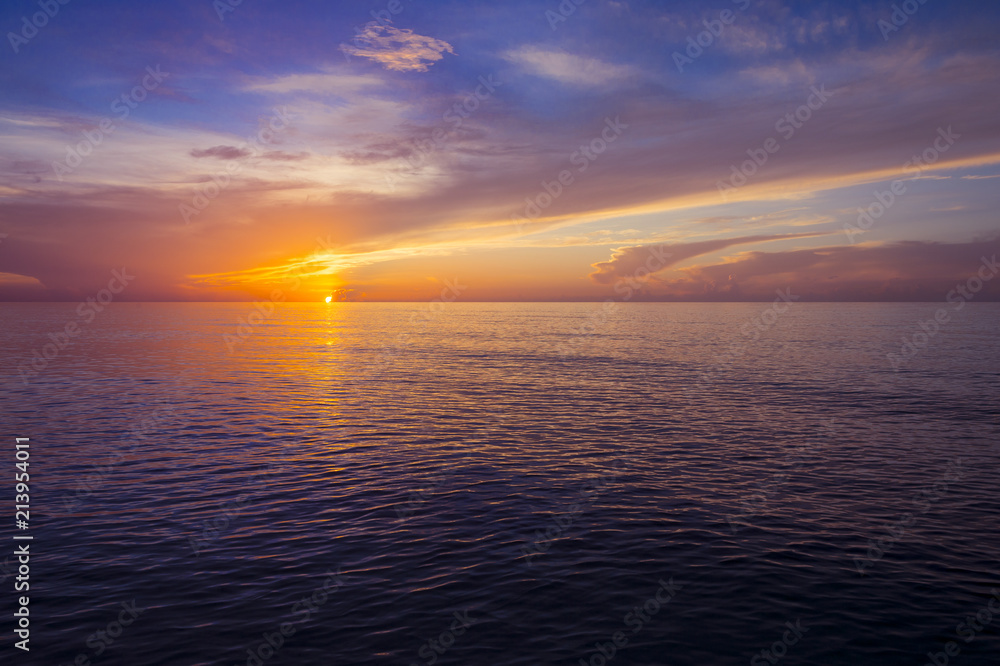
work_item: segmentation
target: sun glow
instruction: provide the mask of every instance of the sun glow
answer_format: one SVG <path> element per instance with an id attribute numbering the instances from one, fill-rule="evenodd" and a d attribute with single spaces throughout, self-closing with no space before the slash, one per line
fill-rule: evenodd
<path id="1" fill-rule="evenodd" d="M 331 303 L 333 299 L 333 297 L 331 296 L 326 296 L 325 301 L 327 303 Z"/>

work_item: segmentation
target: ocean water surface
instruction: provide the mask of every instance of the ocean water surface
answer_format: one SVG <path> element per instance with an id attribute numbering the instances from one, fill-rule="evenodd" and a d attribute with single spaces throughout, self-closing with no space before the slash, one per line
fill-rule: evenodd
<path id="1" fill-rule="evenodd" d="M 251 304 L 111 304 L 89 318 L 61 304 L 3 304 L 4 389 L 0 398 L 8 470 L 14 471 L 14 437 L 31 437 L 31 652 L 13 650 L 13 515 L 3 552 L 4 663 L 166 665 L 448 664 L 825 665 L 950 663 L 970 666 L 1000 663 L 1000 613 L 988 610 L 1000 587 L 1000 400 L 1000 305 L 969 303 L 935 331 L 927 323 L 943 304 L 447 304 L 283 304 L 256 314 Z M 71 340 L 61 337 L 71 322 L 81 331 Z M 13 479 L 2 490 L 12 500 Z"/>

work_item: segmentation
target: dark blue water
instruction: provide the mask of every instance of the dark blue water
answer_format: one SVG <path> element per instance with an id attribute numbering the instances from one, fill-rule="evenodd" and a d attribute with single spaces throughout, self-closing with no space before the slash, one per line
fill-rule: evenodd
<path id="1" fill-rule="evenodd" d="M 464 664 L 926 664 L 930 657 L 967 666 L 1000 663 L 1000 612 L 989 611 L 991 595 L 1000 591 L 999 398 L 1000 305 L 970 303 L 902 362 L 890 360 L 940 305 L 795 305 L 778 314 L 763 304 L 631 304 L 454 304 L 441 311 L 422 304 L 287 305 L 238 329 L 252 309 L 244 304 L 114 304 L 90 321 L 79 321 L 74 304 L 2 304 L 4 361 L 2 495 L 8 502 L 3 558 L 14 551 L 13 534 L 31 533 L 30 654 L 13 649 L 14 576 L 3 570 L 3 664 Z M 25 533 L 13 528 L 14 436 L 31 437 L 31 527 Z M 76 320 L 82 331 L 62 350 L 50 336 Z"/>

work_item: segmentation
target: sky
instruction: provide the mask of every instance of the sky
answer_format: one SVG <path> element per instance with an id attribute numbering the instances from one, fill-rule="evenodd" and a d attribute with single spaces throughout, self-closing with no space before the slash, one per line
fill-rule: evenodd
<path id="1" fill-rule="evenodd" d="M 427 301 L 711 301 L 772 300 L 780 290 L 814 301 L 943 301 L 956 284 L 966 284 L 1000 249 L 1000 5 L 991 1 L 834 2 L 574 0 L 527 2 L 372 0 L 346 3 L 299 0 L 184 0 L 168 3 L 96 0 L 5 0 L 0 18 L 0 300 L 77 301 L 106 288 L 117 270 L 130 276 L 118 300 Z M 979 291 L 979 300 L 1000 300 L 1000 279 Z"/>

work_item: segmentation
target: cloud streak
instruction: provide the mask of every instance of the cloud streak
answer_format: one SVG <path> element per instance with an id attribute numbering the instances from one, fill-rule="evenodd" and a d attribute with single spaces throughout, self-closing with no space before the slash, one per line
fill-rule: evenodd
<path id="1" fill-rule="evenodd" d="M 198 158 L 204 158 L 208 157 L 226 160 L 236 159 L 249 156 L 251 151 L 244 149 L 240 149 L 234 146 L 227 146 L 222 145 L 204 149 L 192 149 L 189 154 L 193 157 Z"/>
<path id="2" fill-rule="evenodd" d="M 665 262 L 661 262 L 656 272 L 662 271 L 694 257 L 722 250 L 732 246 L 792 239 L 816 237 L 820 233 L 802 233 L 798 234 L 762 235 L 740 237 L 697 242 L 626 247 L 617 249 L 610 260 L 593 264 L 596 270 L 588 277 L 597 284 L 610 284 L 619 279 L 633 276 L 645 266 L 651 253 L 670 258 Z"/>
<path id="3" fill-rule="evenodd" d="M 635 77 L 637 73 L 632 67 L 607 63 L 596 58 L 575 55 L 563 52 L 543 49 L 539 47 L 527 46 L 519 49 L 509 51 L 504 54 L 505 59 L 520 66 L 528 73 L 574 86 L 589 87 L 603 87 L 624 82 Z"/>

